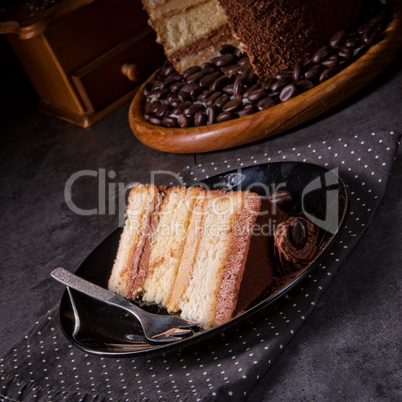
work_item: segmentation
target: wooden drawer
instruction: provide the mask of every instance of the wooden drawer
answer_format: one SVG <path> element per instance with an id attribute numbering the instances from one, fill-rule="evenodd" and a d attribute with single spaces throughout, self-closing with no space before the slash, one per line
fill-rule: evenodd
<path id="1" fill-rule="evenodd" d="M 84 104 L 89 112 L 99 111 L 129 91 L 137 86 L 152 73 L 156 66 L 163 62 L 164 57 L 162 47 L 155 47 L 155 35 L 152 29 L 146 28 L 141 32 L 126 40 L 103 55 L 78 70 L 72 74 L 72 80 Z M 136 81 L 129 80 L 122 72 L 122 66 L 127 63 L 130 64 L 135 64 L 138 70 L 139 74 Z"/>

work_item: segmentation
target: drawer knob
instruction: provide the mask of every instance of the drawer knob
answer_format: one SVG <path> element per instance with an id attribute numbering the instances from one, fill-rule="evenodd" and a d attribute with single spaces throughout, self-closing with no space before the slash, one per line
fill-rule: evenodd
<path id="1" fill-rule="evenodd" d="M 121 71 L 123 75 L 127 77 L 130 81 L 139 81 L 140 79 L 140 74 L 139 67 L 134 63 L 132 64 L 126 63 L 122 65 Z"/>

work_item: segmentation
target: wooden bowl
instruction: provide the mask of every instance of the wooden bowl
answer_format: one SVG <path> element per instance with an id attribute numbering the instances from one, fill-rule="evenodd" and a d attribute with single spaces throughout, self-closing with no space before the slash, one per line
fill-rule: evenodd
<path id="1" fill-rule="evenodd" d="M 184 128 L 170 128 L 153 125 L 143 118 L 143 109 L 144 101 L 143 88 L 146 83 L 139 89 L 132 102 L 129 111 L 129 124 L 134 134 L 141 142 L 150 147 L 162 151 L 176 153 L 200 153 L 225 149 L 257 141 L 291 129 L 306 122 L 335 107 L 358 92 L 384 71 L 397 55 L 402 46 L 402 8 L 400 2 L 392 20 L 384 31 L 380 42 L 370 47 L 367 52 L 350 65 L 328 80 L 305 92 L 287 101 L 253 114 L 225 122 L 198 127 Z M 153 75 L 147 81 L 152 81 Z"/>

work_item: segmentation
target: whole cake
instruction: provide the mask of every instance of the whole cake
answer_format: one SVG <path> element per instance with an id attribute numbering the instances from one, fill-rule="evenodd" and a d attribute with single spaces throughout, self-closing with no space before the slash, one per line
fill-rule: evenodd
<path id="1" fill-rule="evenodd" d="M 126 221 L 115 262 L 109 282 L 109 289 L 129 298 L 141 297 L 145 302 L 156 303 L 167 308 L 169 312 L 180 312 L 181 316 L 199 322 L 202 327 L 209 327 L 226 322 L 234 316 L 253 229 L 261 204 L 260 197 L 254 193 L 248 192 L 206 191 L 202 188 L 164 187 L 136 184 L 130 192 Z"/>
<path id="2" fill-rule="evenodd" d="M 257 75 L 264 80 L 270 79 L 279 70 L 290 68 L 298 61 L 305 62 L 315 51 L 328 42 L 331 37 L 335 32 L 349 28 L 354 22 L 359 14 L 361 4 L 360 0 L 223 0 L 219 0 L 228 18 L 233 33 L 241 42 L 240 49 L 247 53 Z"/>
<path id="3" fill-rule="evenodd" d="M 179 73 L 183 73 L 189 66 L 200 65 L 204 62 L 218 55 L 218 50 L 221 45 L 226 44 L 239 45 L 238 41 L 233 37 L 228 22 L 227 17 L 217 0 L 141 0 L 149 16 L 149 23 L 157 33 L 157 41 L 163 45 L 166 56 L 172 62 Z"/>
<path id="4" fill-rule="evenodd" d="M 268 80 L 278 71 L 293 66 L 298 60 L 305 61 L 321 46 L 327 43 L 335 32 L 349 28 L 359 15 L 361 0 L 187 0 L 183 1 L 171 0 L 143 0 L 144 7 L 150 16 L 149 23 L 157 33 L 158 41 L 164 46 L 165 54 L 179 73 L 183 73 L 186 68 L 206 62 L 218 54 L 219 47 L 224 44 L 232 44 L 248 54 L 257 75 L 264 80 Z"/>

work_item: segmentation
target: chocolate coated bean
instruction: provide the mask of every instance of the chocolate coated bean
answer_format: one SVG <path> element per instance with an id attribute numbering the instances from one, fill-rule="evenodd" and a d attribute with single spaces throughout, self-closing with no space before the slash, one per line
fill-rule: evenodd
<path id="1" fill-rule="evenodd" d="M 218 67 L 224 67 L 235 62 L 235 58 L 234 54 L 228 53 L 216 57 L 211 60 L 211 63 L 215 64 Z"/>
<path id="2" fill-rule="evenodd" d="M 230 120 L 232 120 L 235 116 L 230 112 L 222 112 L 216 117 L 216 121 L 217 123 L 224 122 Z"/>
<path id="3" fill-rule="evenodd" d="M 183 114 L 182 114 L 178 117 L 177 122 L 181 128 L 186 128 L 191 126 L 192 124 L 192 123 L 191 119 L 187 116 Z"/>
<path id="4" fill-rule="evenodd" d="M 271 97 L 267 97 L 262 99 L 258 102 L 257 106 L 259 110 L 263 110 L 275 105 L 275 100 Z"/>
<path id="5" fill-rule="evenodd" d="M 302 249 L 305 245 L 307 241 L 308 234 L 307 232 L 307 228 L 305 222 L 301 219 L 295 219 L 297 220 L 293 221 L 289 228 L 289 240 L 292 245 L 297 249 Z"/>
<path id="6" fill-rule="evenodd" d="M 279 190 L 271 195 L 268 199 L 271 203 L 278 205 L 280 207 L 289 204 L 293 199 L 293 195 L 290 191 L 286 190 Z"/>
<path id="7" fill-rule="evenodd" d="M 279 99 L 283 102 L 292 98 L 298 94 L 298 90 L 295 84 L 293 83 L 286 85 L 281 91 L 279 95 Z"/>
<path id="8" fill-rule="evenodd" d="M 348 35 L 348 33 L 346 30 L 342 30 L 337 32 L 331 37 L 331 38 L 329 43 L 332 48 L 335 48 L 340 46 L 343 45 Z"/>
<path id="9" fill-rule="evenodd" d="M 210 106 L 206 108 L 207 122 L 208 125 L 213 124 L 216 122 L 217 113 L 217 109 L 216 106 Z"/>
<path id="10" fill-rule="evenodd" d="M 223 112 L 234 112 L 238 110 L 239 110 L 242 105 L 242 101 L 238 98 L 234 98 L 226 103 L 224 105 L 222 108 Z"/>
<path id="11" fill-rule="evenodd" d="M 198 111 L 194 116 L 194 125 L 198 127 L 199 126 L 205 125 L 207 118 L 204 112 L 202 111 Z"/>

